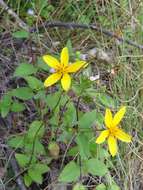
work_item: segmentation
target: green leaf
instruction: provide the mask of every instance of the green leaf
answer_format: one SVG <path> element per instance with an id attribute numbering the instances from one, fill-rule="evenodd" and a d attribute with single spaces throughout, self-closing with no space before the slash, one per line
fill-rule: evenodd
<path id="1" fill-rule="evenodd" d="M 73 146 L 75 147 L 70 148 L 68 152 L 68 156 L 75 156 L 78 152 L 79 149 L 78 146 Z"/>
<path id="2" fill-rule="evenodd" d="M 25 107 L 23 103 L 15 102 L 14 101 L 11 107 L 11 111 L 16 112 L 20 112 L 26 109 L 25 108 Z"/>
<path id="3" fill-rule="evenodd" d="M 4 95 L 0 103 L 0 109 L 1 115 L 3 118 L 6 117 L 10 110 L 12 100 L 11 95 L 9 92 L 8 94 Z"/>
<path id="4" fill-rule="evenodd" d="M 18 136 L 14 137 L 8 140 L 8 145 L 14 148 L 22 148 L 24 145 L 24 136 Z"/>
<path id="5" fill-rule="evenodd" d="M 46 95 L 45 90 L 42 90 L 38 91 L 36 95 L 35 94 L 34 99 L 40 99 L 45 102 L 46 98 Z"/>
<path id="6" fill-rule="evenodd" d="M 18 98 L 23 100 L 27 100 L 31 99 L 34 95 L 31 89 L 27 87 L 20 87 L 12 90 L 12 95 Z"/>
<path id="7" fill-rule="evenodd" d="M 28 138 L 30 139 L 34 139 L 36 135 L 37 138 L 41 138 L 43 135 L 45 130 L 43 124 L 43 122 L 41 121 L 36 121 L 38 120 L 34 121 L 30 124 L 30 126 L 28 132 Z"/>
<path id="8" fill-rule="evenodd" d="M 87 188 L 81 184 L 79 183 L 77 183 L 73 188 L 72 190 L 87 190 Z"/>
<path id="9" fill-rule="evenodd" d="M 68 102 L 67 109 L 64 113 L 64 124 L 68 126 L 73 126 L 75 124 L 76 120 L 76 110 L 74 105 L 71 101 L 69 104 Z"/>
<path id="10" fill-rule="evenodd" d="M 68 39 L 67 44 L 66 42 L 66 47 L 67 47 L 69 51 L 69 55 L 72 56 L 73 55 L 73 51 L 71 39 Z"/>
<path id="11" fill-rule="evenodd" d="M 91 141 L 90 140 L 89 147 L 90 151 L 92 155 L 93 156 L 97 156 L 97 147 L 99 147 L 95 142 L 95 140 Z"/>
<path id="12" fill-rule="evenodd" d="M 34 168 L 32 168 L 28 170 L 28 174 L 34 182 L 37 182 L 38 184 L 42 184 L 42 180 L 43 180 L 41 173 L 40 173 Z"/>
<path id="13" fill-rule="evenodd" d="M 80 174 L 80 167 L 73 161 L 72 161 L 66 165 L 61 173 L 59 177 L 59 181 L 64 182 L 74 182 L 79 178 Z"/>
<path id="14" fill-rule="evenodd" d="M 61 92 L 57 92 L 52 94 L 47 95 L 46 100 L 46 102 L 50 109 L 56 108 L 54 107 L 57 105 L 57 101 L 58 102 L 61 95 Z"/>
<path id="15" fill-rule="evenodd" d="M 79 151 L 81 158 L 82 159 L 87 159 L 91 156 L 89 148 L 89 140 L 85 134 L 79 134 L 76 139 L 78 145 Z"/>
<path id="16" fill-rule="evenodd" d="M 100 146 L 98 146 L 97 152 L 98 158 L 104 159 L 102 158 L 109 158 L 110 156 L 110 155 L 107 149 L 103 148 Z"/>
<path id="17" fill-rule="evenodd" d="M 10 110 L 10 107 L 9 106 L 5 107 L 7 106 L 2 106 L 1 109 L 1 116 L 4 118 L 7 116 Z"/>
<path id="18" fill-rule="evenodd" d="M 32 76 L 27 76 L 29 77 L 25 77 L 25 79 L 27 82 L 30 88 L 34 90 L 38 90 L 43 88 L 44 86 L 42 82 L 38 79 L 37 78 Z"/>
<path id="19" fill-rule="evenodd" d="M 31 153 L 31 152 L 33 149 L 33 142 L 35 145 L 34 146 L 34 150 L 33 154 L 36 155 L 45 155 L 45 149 L 42 143 L 37 139 L 35 140 L 35 144 L 34 142 L 34 138 L 29 140 L 32 142 L 27 141 L 29 142 L 25 142 L 25 151 Z"/>
<path id="20" fill-rule="evenodd" d="M 24 38 L 29 38 L 29 32 L 28 32 L 24 30 L 20 30 L 18 31 L 17 31 L 13 33 L 12 34 L 13 37 L 16 38 L 21 38 L 19 39 Z"/>
<path id="21" fill-rule="evenodd" d="M 78 22 L 82 23 L 83 24 L 89 24 L 90 22 L 90 20 L 88 16 L 87 15 L 83 15 L 83 13 L 80 17 Z"/>
<path id="22" fill-rule="evenodd" d="M 38 57 L 37 62 L 37 67 L 45 71 L 49 71 L 50 69 L 50 67 L 45 63 L 41 57 Z"/>
<path id="23" fill-rule="evenodd" d="M 79 124 L 80 128 L 86 129 L 84 128 L 90 128 L 94 123 L 96 119 L 96 116 L 97 112 L 98 111 L 94 110 L 93 111 L 85 113 L 79 120 Z"/>
<path id="24" fill-rule="evenodd" d="M 119 186 L 114 183 L 115 184 L 111 184 L 107 189 L 108 190 L 121 190 Z"/>
<path id="25" fill-rule="evenodd" d="M 96 186 L 96 190 L 107 190 L 105 185 L 103 184 L 104 183 L 100 184 Z"/>
<path id="26" fill-rule="evenodd" d="M 4 106 L 10 106 L 12 101 L 11 97 L 11 93 L 8 93 L 4 95 L 1 101 L 1 105 Z"/>
<path id="27" fill-rule="evenodd" d="M 39 164 L 35 164 L 34 167 L 37 172 L 41 174 L 43 174 L 49 171 L 50 169 L 46 164 L 42 164 L 38 163 Z"/>
<path id="28" fill-rule="evenodd" d="M 16 69 L 14 73 L 14 76 L 17 77 L 22 77 L 27 76 L 33 74 L 35 74 L 37 72 L 37 68 L 36 68 L 31 64 L 25 63 L 21 63 Z"/>
<path id="29" fill-rule="evenodd" d="M 86 163 L 86 167 L 89 174 L 90 172 L 92 175 L 103 176 L 107 173 L 108 170 L 107 169 L 106 165 L 101 161 L 97 159 L 91 158 L 93 159 L 89 159 Z"/>
<path id="30" fill-rule="evenodd" d="M 97 100 L 98 100 L 105 106 L 109 108 L 116 108 L 117 106 L 117 101 L 116 101 L 111 97 L 106 94 L 99 94 L 97 98 Z"/>
<path id="31" fill-rule="evenodd" d="M 16 159 L 21 167 L 24 167 L 29 163 L 30 157 L 24 154 L 22 154 L 16 153 L 15 155 Z"/>
<path id="32" fill-rule="evenodd" d="M 96 119 L 94 123 L 95 125 L 101 128 L 103 127 L 104 119 L 104 117 L 102 113 L 98 113 L 97 111 L 95 118 L 96 116 Z"/>
<path id="33" fill-rule="evenodd" d="M 32 180 L 30 176 L 27 174 L 25 174 L 24 177 L 24 182 L 27 187 L 28 187 L 32 184 Z"/>

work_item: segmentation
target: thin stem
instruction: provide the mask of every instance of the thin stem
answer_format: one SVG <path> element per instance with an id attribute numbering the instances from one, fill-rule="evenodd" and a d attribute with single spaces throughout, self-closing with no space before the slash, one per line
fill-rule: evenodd
<path id="1" fill-rule="evenodd" d="M 31 165 L 34 152 L 35 148 L 35 144 L 37 136 L 40 130 L 43 125 L 43 123 L 42 123 L 36 132 L 34 136 L 34 138 L 32 146 L 32 151 L 30 159 L 28 164 L 26 165 L 30 166 Z"/>
<path id="2" fill-rule="evenodd" d="M 79 114 L 79 107 L 81 96 L 79 96 L 77 101 L 76 108 L 76 116 L 77 126 L 78 128 Z M 80 153 L 79 155 L 79 159 L 80 173 L 80 182 L 82 179 L 82 163 Z"/>
<path id="3" fill-rule="evenodd" d="M 79 112 L 79 106 L 81 97 L 79 96 L 77 101 L 76 108 L 76 117 L 77 123 L 79 120 L 79 115 L 78 110 Z"/>
<path id="4" fill-rule="evenodd" d="M 56 104 L 51 112 L 50 116 L 54 113 L 61 100 L 63 93 L 63 91 L 62 91 Z"/>

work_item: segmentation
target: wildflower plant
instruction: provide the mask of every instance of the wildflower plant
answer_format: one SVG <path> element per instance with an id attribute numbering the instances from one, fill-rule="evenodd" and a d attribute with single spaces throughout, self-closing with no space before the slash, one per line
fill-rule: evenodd
<path id="1" fill-rule="evenodd" d="M 59 60 L 49 54 L 39 58 L 35 66 L 28 63 L 20 63 L 14 73 L 14 77 L 22 78 L 25 84 L 21 86 L 17 85 L 17 88 L 9 90 L 2 98 L 0 104 L 0 111 L 2 118 L 6 118 L 12 111 L 16 119 L 11 121 L 12 126 L 16 129 L 18 124 L 14 122 L 18 117 L 18 113 L 23 113 L 23 117 L 27 117 L 26 115 L 30 110 L 29 105 L 33 106 L 34 113 L 29 122 L 22 124 L 23 128 L 23 132 L 12 135 L 8 140 L 8 145 L 16 150 L 15 156 L 21 168 L 25 184 L 29 186 L 34 182 L 40 184 L 43 182 L 43 173 L 50 172 L 53 159 L 54 160 L 60 160 L 61 164 L 61 171 L 58 178 L 58 181 L 63 183 L 74 183 L 74 189 L 85 188 L 82 184 L 82 177 L 85 177 L 89 174 L 100 177 L 108 175 L 107 182 L 110 178 L 110 185 L 102 184 L 98 185 L 110 189 L 114 186 L 117 186 L 110 173 L 110 166 L 109 162 L 110 158 L 110 154 L 114 157 L 117 153 L 117 139 L 126 142 L 131 142 L 131 136 L 122 131 L 119 125 L 126 111 L 126 107 L 124 105 L 113 117 L 109 108 L 116 108 L 118 103 L 112 97 L 108 95 L 104 89 L 97 91 L 95 87 L 95 81 L 90 81 L 87 76 L 83 75 L 82 72 L 84 69 L 88 69 L 87 64 L 85 61 L 80 60 L 70 63 L 69 58 L 69 52 L 67 47 L 63 47 Z M 52 74 L 45 80 L 45 70 L 49 72 L 49 66 L 54 69 L 54 73 Z M 109 153 L 107 147 L 108 146 L 98 146 L 107 139 L 109 148 Z M 55 88 L 56 84 L 60 80 L 63 90 Z M 102 105 L 106 110 L 105 117 L 103 116 L 103 112 L 98 105 Z M 72 87 L 70 74 L 78 72 L 78 74 L 73 77 Z M 66 152 L 60 145 L 61 142 L 63 144 L 67 147 Z M 43 79 L 39 78 L 41 72 L 43 72 Z M 102 131 L 98 138 L 97 135 L 97 131 Z M 68 157 L 69 163 L 65 162 L 66 157 Z M 107 129 L 103 130 L 104 122 Z M 69 89 L 71 89 L 71 93 L 67 93 Z M 53 87 L 53 91 L 49 87 Z M 64 156 L 61 152 L 65 152 Z"/>
<path id="2" fill-rule="evenodd" d="M 66 47 L 64 48 L 63 49 L 61 53 L 60 60 L 59 62 L 56 58 L 55 58 L 49 55 L 45 55 L 43 56 L 43 60 L 52 68 L 55 70 L 54 74 L 51 75 L 45 80 L 44 85 L 46 87 L 48 87 L 54 84 L 58 81 L 61 80 L 61 84 L 63 89 L 66 91 L 68 91 L 71 85 L 71 78 L 69 74 L 70 73 L 74 73 L 78 71 L 84 66 L 85 66 L 86 62 L 84 61 L 76 61 L 75 63 L 71 64 L 69 64 L 69 57 L 68 48 Z"/>
<path id="3" fill-rule="evenodd" d="M 101 132 L 100 136 L 97 138 L 96 143 L 99 144 L 103 143 L 107 137 L 108 142 L 109 150 L 112 156 L 115 156 L 117 153 L 117 139 L 118 139 L 124 142 L 131 142 L 131 136 L 127 134 L 118 127 L 118 126 L 124 115 L 126 110 L 126 108 L 124 105 L 115 115 L 113 119 L 111 111 L 110 109 L 106 109 L 105 118 L 105 124 L 107 129 Z"/>

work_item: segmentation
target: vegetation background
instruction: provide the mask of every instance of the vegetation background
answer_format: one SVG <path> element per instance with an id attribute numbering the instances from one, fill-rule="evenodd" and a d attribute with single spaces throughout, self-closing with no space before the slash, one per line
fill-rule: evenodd
<path id="1" fill-rule="evenodd" d="M 94 81 L 93 85 L 97 91 L 102 93 L 99 99 L 95 100 L 94 105 L 91 101 L 86 99 L 86 103 L 82 102 L 81 109 L 84 109 L 89 101 L 88 106 L 89 110 L 95 107 L 103 113 L 106 107 L 114 108 L 114 103 L 117 102 L 121 105 L 127 105 L 128 110 L 124 122 L 125 129 L 131 133 L 133 137 L 133 141 L 130 145 L 124 146 L 120 145 L 120 155 L 113 159 L 107 158 L 111 165 L 110 175 L 103 177 L 98 177 L 88 176 L 83 180 L 83 184 L 89 189 L 106 190 L 105 186 L 100 187 L 100 189 L 95 188 L 101 183 L 107 183 L 113 179 L 119 187 L 112 187 L 113 190 L 121 188 L 123 190 L 143 190 L 143 131 L 142 125 L 143 123 L 143 84 L 142 80 L 143 68 L 143 48 L 134 46 L 124 42 L 123 43 L 117 39 L 119 37 L 133 41 L 139 45 L 143 43 L 143 2 L 139 0 L 122 0 L 118 1 L 114 0 L 61 0 L 57 1 L 37 0 L 8 0 L 0 1 L 0 93 L 1 99 L 8 90 L 21 85 L 21 79 L 13 77 L 13 73 L 19 64 L 25 62 L 35 65 L 41 64 L 41 56 L 47 53 L 53 54 L 60 52 L 63 47 L 67 46 L 70 50 L 70 56 L 74 55 L 82 57 L 88 56 L 89 68 L 84 74 L 88 77 L 94 77 L 98 79 Z M 21 188 L 12 179 L 15 174 L 10 162 L 12 153 L 7 152 L 8 143 L 7 142 L 10 137 L 19 133 L 24 134 L 26 126 L 32 122 L 35 117 L 35 105 L 31 102 L 24 104 L 26 111 L 18 113 L 7 114 L 0 117 L 0 183 L 1 189 L 11 189 L 15 190 Z M 40 186 L 36 183 L 32 185 L 29 189 L 66 189 L 70 189 L 74 184 L 68 186 L 57 186 L 57 177 L 61 168 L 61 160 L 66 154 L 70 148 L 67 143 L 58 143 L 58 149 L 60 146 L 60 155 L 50 163 L 51 171 L 44 175 L 44 181 Z M 51 22 L 56 21 L 77 23 L 90 25 L 94 24 L 100 28 L 100 31 L 82 28 L 62 27 L 46 27 L 46 21 Z M 103 34 L 103 28 L 114 33 L 116 37 Z M 43 143 L 48 147 L 48 136 L 52 132 L 49 131 L 44 138 Z M 42 80 L 47 76 L 45 72 L 38 74 L 38 78 Z M 27 32 L 27 28 L 34 29 L 32 33 Z M 70 159 L 68 158 L 62 164 L 65 166 Z M 9 11 L 13 10 L 15 15 Z M 50 186 L 54 182 L 54 186 Z M 14 113 L 16 108 L 13 108 Z"/>

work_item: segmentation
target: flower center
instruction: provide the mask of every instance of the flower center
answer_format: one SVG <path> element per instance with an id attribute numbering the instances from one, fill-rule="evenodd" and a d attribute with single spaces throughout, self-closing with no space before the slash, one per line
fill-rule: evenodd
<path id="1" fill-rule="evenodd" d="M 114 136 L 116 136 L 116 133 L 118 129 L 117 127 L 111 127 L 109 130 L 110 134 Z"/>
<path id="2" fill-rule="evenodd" d="M 56 72 L 63 74 L 67 73 L 67 66 L 65 66 L 61 63 L 56 70 Z"/>

